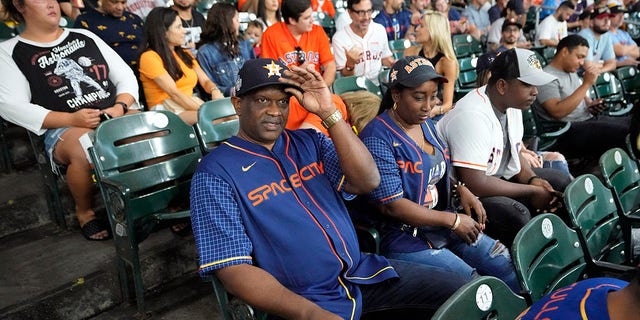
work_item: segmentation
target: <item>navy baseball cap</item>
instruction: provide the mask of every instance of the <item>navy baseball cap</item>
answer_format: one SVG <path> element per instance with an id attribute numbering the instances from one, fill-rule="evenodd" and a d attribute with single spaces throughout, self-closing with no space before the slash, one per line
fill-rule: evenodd
<path id="1" fill-rule="evenodd" d="M 517 29 L 522 29 L 523 27 L 521 23 L 516 19 L 515 18 L 511 18 L 509 19 L 505 19 L 501 28 L 501 31 L 506 31 L 508 26 L 516 26 L 519 28 Z"/>
<path id="2" fill-rule="evenodd" d="M 427 81 L 434 80 L 438 82 L 449 82 L 444 76 L 437 74 L 432 63 L 423 57 L 417 56 L 408 56 L 410 57 L 405 57 L 396 61 L 391 70 L 389 75 L 390 83 L 389 81 L 390 88 L 400 84 L 406 87 L 413 88 L 420 86 Z"/>
<path id="3" fill-rule="evenodd" d="M 495 59 L 497 55 L 497 53 L 495 52 L 492 52 L 484 54 L 477 58 L 476 65 L 476 73 L 480 73 L 490 69 L 491 65 Z"/>
<path id="4" fill-rule="evenodd" d="M 253 59 L 247 60 L 239 71 L 238 78 L 234 87 L 231 92 L 231 96 L 242 96 L 253 90 L 272 85 L 278 85 L 295 88 L 301 91 L 303 90 L 297 86 L 285 83 L 279 81 L 280 78 L 284 76 L 284 71 L 290 69 L 278 60 L 262 58 L 260 59 Z"/>

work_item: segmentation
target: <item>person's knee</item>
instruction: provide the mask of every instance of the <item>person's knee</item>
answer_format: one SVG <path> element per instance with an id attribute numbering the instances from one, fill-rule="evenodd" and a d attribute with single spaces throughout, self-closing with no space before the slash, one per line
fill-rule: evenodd
<path id="1" fill-rule="evenodd" d="M 529 209 L 525 205 L 518 201 L 507 197 L 501 196 L 497 197 L 482 198 L 481 201 L 487 213 L 490 225 L 493 221 L 507 226 L 516 227 L 522 227 L 530 220 L 531 216 Z"/>

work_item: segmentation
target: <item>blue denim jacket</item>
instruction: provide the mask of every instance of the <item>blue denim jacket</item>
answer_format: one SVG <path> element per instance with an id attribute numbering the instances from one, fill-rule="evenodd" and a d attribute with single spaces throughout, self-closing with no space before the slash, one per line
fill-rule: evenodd
<path id="1" fill-rule="evenodd" d="M 205 44 L 198 49 L 197 56 L 197 60 L 201 67 L 207 75 L 216 85 L 226 97 L 230 96 L 230 90 L 235 84 L 237 80 L 239 70 L 243 65 L 246 60 L 255 59 L 255 54 L 252 46 L 248 41 L 244 40 L 239 42 L 240 50 L 240 55 L 233 58 L 229 57 L 223 50 L 223 44 L 219 42 Z"/>

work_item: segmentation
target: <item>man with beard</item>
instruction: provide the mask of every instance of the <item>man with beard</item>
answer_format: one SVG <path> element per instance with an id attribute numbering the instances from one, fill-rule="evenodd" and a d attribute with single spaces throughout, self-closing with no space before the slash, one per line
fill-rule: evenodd
<path id="1" fill-rule="evenodd" d="M 519 38 L 521 34 L 521 30 L 522 26 L 518 22 L 517 20 L 513 19 L 509 19 L 504 22 L 501 29 L 502 40 L 501 41 L 502 45 L 495 51 L 499 52 L 503 52 L 516 47 Z"/>
<path id="2" fill-rule="evenodd" d="M 587 67 L 594 64 L 600 68 L 600 72 L 607 72 L 615 70 L 616 64 L 615 55 L 610 35 L 608 32 L 610 27 L 610 20 L 613 16 L 608 7 L 603 7 L 599 8 L 595 8 L 591 15 L 590 27 L 586 29 L 581 30 L 578 34 L 587 40 L 589 44 L 589 49 L 585 58 L 584 66 Z"/>
<path id="3" fill-rule="evenodd" d="M 378 77 L 383 64 L 388 67 L 392 67 L 394 60 L 387 39 L 385 32 L 384 27 L 376 23 L 372 23 L 372 2 L 369 0 L 347 0 L 347 11 L 352 20 L 351 24 L 336 32 L 333 38 L 332 47 L 336 62 L 337 68 L 340 72 L 342 76 L 364 76 L 372 81 L 377 85 L 379 84 Z"/>
<path id="4" fill-rule="evenodd" d="M 522 148 L 523 126 L 521 110 L 528 108 L 534 102 L 538 92 L 536 87 L 553 81 L 555 77 L 546 73 L 542 69 L 535 53 L 525 49 L 516 48 L 499 53 L 490 67 L 491 75 L 486 85 L 470 92 L 457 102 L 456 107 L 447 113 L 437 124 L 438 134 L 449 148 L 451 162 L 457 180 L 456 184 L 465 185 L 474 194 L 479 197 L 487 213 L 486 234 L 510 247 L 516 234 L 530 219 L 532 215 L 543 210 L 555 211 L 560 201 L 558 190 L 563 191 L 569 181 L 558 179 L 561 175 L 555 169 L 543 168 L 532 169 L 521 153 Z"/>
<path id="5" fill-rule="evenodd" d="M 598 157 L 605 151 L 614 147 L 624 147 L 624 138 L 629 132 L 630 116 L 622 117 L 611 117 L 597 114 L 602 110 L 602 99 L 592 100 L 586 97 L 587 92 L 594 83 L 600 73 L 599 68 L 595 65 L 586 65 L 585 59 L 589 51 L 589 43 L 579 35 L 569 35 L 561 40 L 558 45 L 556 54 L 550 64 L 543 69 L 548 73 L 554 75 L 558 79 L 539 87 L 539 92 L 534 109 L 542 118 L 566 121 L 571 121 L 571 128 L 559 138 L 555 148 L 569 158 L 591 158 Z M 582 79 L 578 76 L 577 71 L 585 63 Z"/>
<path id="6" fill-rule="evenodd" d="M 187 30 L 185 47 L 191 48 L 195 52 L 196 45 L 200 40 L 200 35 L 205 22 L 204 16 L 195 9 L 194 0 L 174 0 L 171 8 L 177 12 L 182 22 L 182 26 Z"/>
<path id="7" fill-rule="evenodd" d="M 537 30 L 535 44 L 537 46 L 543 46 L 556 47 L 560 40 L 568 35 L 567 20 L 573 14 L 575 7 L 571 1 L 564 1 L 559 5 L 554 14 L 546 17 L 540 24 Z"/>
<path id="8" fill-rule="evenodd" d="M 143 27 L 143 20 L 138 16 L 126 10 L 127 0 L 102 0 L 96 9 L 89 9 L 77 18 L 73 28 L 83 28 L 92 31 L 110 46 L 126 62 L 127 62 L 134 72 L 138 72 L 137 62 L 139 53 L 138 51 L 140 43 L 142 39 Z"/>

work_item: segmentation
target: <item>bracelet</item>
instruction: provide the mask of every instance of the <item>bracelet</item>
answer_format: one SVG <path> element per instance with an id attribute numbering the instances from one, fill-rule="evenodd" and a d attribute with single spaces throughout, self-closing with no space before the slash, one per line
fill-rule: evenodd
<path id="1" fill-rule="evenodd" d="M 124 102 L 120 101 L 116 101 L 114 104 L 114 105 L 118 105 L 122 106 L 124 112 L 122 113 L 127 113 L 128 109 L 128 105 Z"/>
<path id="2" fill-rule="evenodd" d="M 352 71 L 354 70 L 354 66 L 352 67 L 345 65 L 345 70 L 348 71 Z"/>
<path id="3" fill-rule="evenodd" d="M 460 219 L 459 214 L 456 213 L 455 216 L 456 214 L 455 220 L 453 224 L 450 228 L 450 230 L 455 231 L 458 227 L 460 224 Z"/>
<path id="4" fill-rule="evenodd" d="M 534 175 L 535 176 L 530 177 L 527 182 L 528 185 L 532 183 L 531 182 L 535 179 L 543 179 L 538 176 Z"/>
<path id="5" fill-rule="evenodd" d="M 336 109 L 333 113 L 321 121 L 324 128 L 328 129 L 342 119 L 342 114 L 339 109 Z"/>

